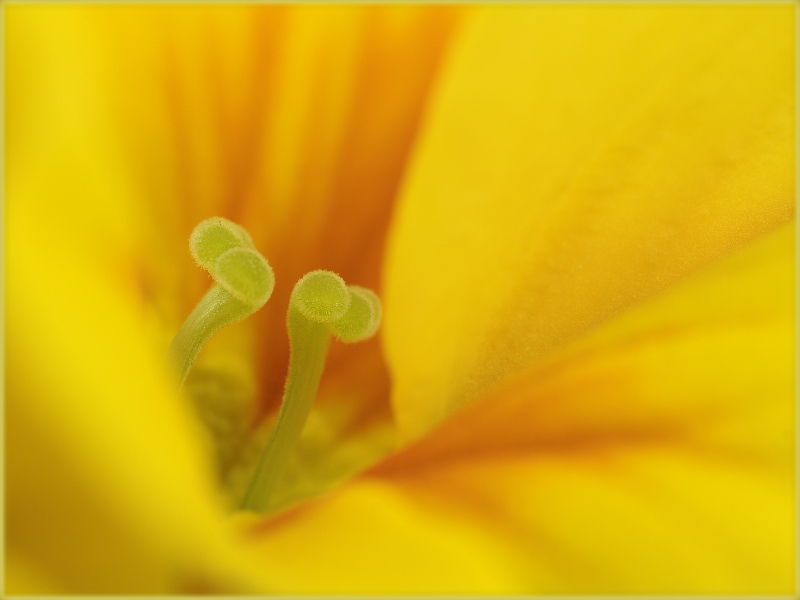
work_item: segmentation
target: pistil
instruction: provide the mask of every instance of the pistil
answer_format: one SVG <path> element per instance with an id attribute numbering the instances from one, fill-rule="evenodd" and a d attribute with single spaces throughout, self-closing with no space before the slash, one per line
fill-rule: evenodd
<path id="1" fill-rule="evenodd" d="M 277 422 L 257 467 L 254 476 L 242 502 L 242 509 L 261 513 L 266 510 L 286 468 L 311 410 L 322 374 L 331 335 L 348 344 L 370 338 L 378 329 L 381 317 L 380 301 L 372 291 L 356 286 L 349 286 L 336 274 L 325 271 L 315 271 L 306 275 L 296 284 L 291 296 L 287 317 L 287 327 L 290 339 L 290 361 L 284 396 Z"/>

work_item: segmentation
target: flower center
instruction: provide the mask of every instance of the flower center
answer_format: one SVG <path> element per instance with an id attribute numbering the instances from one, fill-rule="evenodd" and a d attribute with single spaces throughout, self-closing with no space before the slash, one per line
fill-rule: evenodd
<path id="1" fill-rule="evenodd" d="M 266 444 L 259 431 L 250 437 L 244 427 L 246 409 L 243 402 L 246 393 L 232 393 L 217 385 L 221 380 L 214 376 L 203 378 L 203 372 L 192 378 L 192 392 L 204 421 L 216 440 L 218 459 L 224 479 L 235 479 L 251 469 L 254 445 L 263 449 L 240 505 L 242 510 L 261 512 L 267 511 L 299 439 L 314 402 L 332 335 L 347 344 L 365 340 L 375 335 L 381 320 L 381 305 L 376 293 L 357 286 L 347 286 L 340 276 L 330 272 L 318 270 L 307 274 L 298 281 L 292 292 L 287 317 L 287 327 L 290 339 L 290 359 L 283 400 L 277 421 Z M 268 263 L 255 249 L 248 233 L 241 227 L 225 219 L 215 217 L 198 224 L 190 238 L 190 249 L 197 263 L 211 274 L 216 282 L 181 327 L 170 346 L 169 354 L 178 371 L 180 384 L 184 382 L 189 369 L 205 343 L 222 327 L 251 315 L 268 301 L 274 286 L 274 275 Z M 237 390 L 236 378 L 232 378 L 228 387 Z"/>

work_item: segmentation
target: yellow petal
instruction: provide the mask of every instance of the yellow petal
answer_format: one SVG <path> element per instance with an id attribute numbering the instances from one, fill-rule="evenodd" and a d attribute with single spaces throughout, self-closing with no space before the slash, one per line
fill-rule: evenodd
<path id="1" fill-rule="evenodd" d="M 511 451 L 518 447 L 575 447 L 608 439 L 686 436 L 734 453 L 755 453 L 760 460 L 786 462 L 793 436 L 792 412 L 795 275 L 794 227 L 791 223 L 686 280 L 682 284 L 599 328 L 579 343 L 574 344 L 455 415 L 432 434 L 394 459 L 406 465 L 421 464 L 433 458 L 467 456 L 480 452 Z"/>
<path id="2" fill-rule="evenodd" d="M 160 352 L 144 334 L 134 299 L 121 293 L 115 281 L 106 279 L 94 258 L 76 248 L 71 236 L 84 233 L 68 221 L 61 233 L 39 228 L 39 204 L 18 190 L 11 199 L 7 227 L 7 346 L 6 545 L 10 558 L 10 592 L 45 593 L 55 587 L 62 593 L 161 593 L 177 590 L 247 590 L 263 576 L 237 547 L 219 503 L 200 432 L 193 425 L 190 410 L 176 394 L 161 366 Z"/>
<path id="3" fill-rule="evenodd" d="M 445 464 L 390 478 L 362 478 L 327 499 L 270 524 L 255 534 L 254 550 L 276 569 L 275 583 L 277 591 L 312 594 L 537 594 L 550 593 L 623 594 L 789 594 L 793 589 L 793 483 L 764 472 L 675 447 L 643 446 L 605 448 L 590 455 L 542 452 Z"/>
<path id="4" fill-rule="evenodd" d="M 794 350 L 794 230 L 787 225 L 596 332 L 593 336 L 501 392 L 472 405 L 429 436 L 321 502 L 307 506 L 264 527 L 253 544 L 277 568 L 279 589 L 306 592 L 370 593 L 605 594 L 789 594 L 794 588 Z M 292 555 L 302 552 L 311 559 L 300 568 L 294 567 Z"/>
<path id="5" fill-rule="evenodd" d="M 418 437 L 456 409 L 615 316 L 787 220 L 793 212 L 794 6 L 552 6 L 485 8 L 468 27 L 444 77 L 404 189 L 390 245 L 385 290 L 385 345 L 395 383 L 393 406 L 406 439 Z"/>
<path id="6" fill-rule="evenodd" d="M 146 212 L 147 180 L 138 179 L 137 164 L 125 155 L 124 133 L 104 84 L 108 76 L 104 40 L 85 13 L 74 7 L 18 7 L 7 12 L 9 157 L 7 167 L 7 444 L 7 591 L 11 593 L 151 593 L 253 590 L 253 581 L 263 581 L 263 570 L 239 550 L 219 500 L 201 432 L 192 424 L 196 418 L 162 371 L 164 330 L 154 332 L 140 300 L 158 302 L 139 289 L 139 259 L 166 246 L 149 244 L 163 233 Z M 190 262 L 185 236 L 174 240 Z M 168 266 L 177 262 L 161 252 L 160 261 Z M 149 290 L 166 298 L 173 288 Z"/>

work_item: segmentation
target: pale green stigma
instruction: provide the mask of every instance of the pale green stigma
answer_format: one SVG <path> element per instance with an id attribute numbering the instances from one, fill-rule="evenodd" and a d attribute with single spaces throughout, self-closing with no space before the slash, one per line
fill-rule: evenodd
<path id="1" fill-rule="evenodd" d="M 377 295 L 371 290 L 357 286 L 348 286 L 350 300 L 348 309 L 339 319 L 329 324 L 332 333 L 341 341 L 347 343 L 353 343 L 368 339 L 376 333 L 381 321 L 381 304 Z"/>
<path id="2" fill-rule="evenodd" d="M 315 398 L 323 370 L 331 334 L 347 343 L 365 340 L 374 335 L 380 325 L 381 313 L 380 301 L 374 292 L 357 286 L 347 286 L 340 276 L 327 271 L 314 271 L 301 278 L 293 289 L 287 316 L 287 327 L 290 339 L 290 363 L 283 400 L 276 424 L 243 500 L 241 509 L 259 512 L 269 509 L 272 496 L 279 483 L 299 439 Z"/>
<path id="3" fill-rule="evenodd" d="M 220 255 L 213 266 L 211 273 L 217 283 L 238 300 L 250 306 L 254 306 L 256 310 L 265 304 L 274 289 L 274 275 L 270 266 L 264 258 L 255 250 L 240 247 L 231 249 Z"/>
<path id="4" fill-rule="evenodd" d="M 308 273 L 298 281 L 293 290 L 290 303 L 308 319 L 317 322 L 328 322 L 339 318 L 344 315 L 350 305 L 350 295 L 343 279 L 334 273 L 319 270 Z"/>
<path id="5" fill-rule="evenodd" d="M 214 217 L 199 223 L 190 236 L 190 251 L 197 263 L 211 274 L 215 283 L 194 309 L 175 336 L 169 348 L 169 355 L 177 368 L 179 383 L 183 383 L 192 364 L 206 342 L 222 327 L 248 317 L 262 307 L 270 297 L 275 283 L 273 271 L 264 257 L 255 250 L 249 234 L 239 225 L 220 217 Z"/>
<path id="6" fill-rule="evenodd" d="M 229 220 L 221 217 L 213 217 L 203 221 L 197 225 L 190 236 L 190 252 L 199 266 L 210 272 L 217 258 L 230 249 L 242 247 L 254 249 L 252 240 L 244 228 Z"/>

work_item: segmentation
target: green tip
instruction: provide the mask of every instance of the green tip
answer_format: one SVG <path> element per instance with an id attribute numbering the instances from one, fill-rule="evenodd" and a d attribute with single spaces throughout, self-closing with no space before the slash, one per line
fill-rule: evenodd
<path id="1" fill-rule="evenodd" d="M 190 238 L 191 254 L 200 266 L 208 271 L 214 279 L 215 283 L 187 318 L 171 342 L 168 353 L 178 370 L 179 380 L 182 384 L 197 355 L 212 336 L 223 327 L 246 318 L 262 307 L 269 298 L 275 285 L 274 273 L 265 258 L 255 250 L 250 235 L 240 226 L 222 217 L 214 217 L 201 222 L 193 231 Z"/>
<path id="2" fill-rule="evenodd" d="M 198 224 L 193 231 L 189 241 L 191 254 L 199 266 L 212 273 L 214 264 L 221 255 L 234 248 L 244 247 L 253 249 L 254 245 L 249 235 L 245 229 L 229 220 L 221 217 L 212 217 Z"/>
<path id="3" fill-rule="evenodd" d="M 348 286 L 351 298 L 349 308 L 341 318 L 328 324 L 334 335 L 341 341 L 347 343 L 353 343 L 365 340 L 373 336 L 376 332 L 380 325 L 382 313 L 381 303 L 377 295 L 371 290 L 357 286 Z"/>
<path id="4" fill-rule="evenodd" d="M 350 294 L 345 283 L 341 277 L 329 271 L 317 270 L 307 274 L 298 281 L 292 293 L 291 302 L 294 307 L 309 320 L 317 322 L 330 322 L 341 318 L 349 308 L 350 300 Z"/>
<path id="5" fill-rule="evenodd" d="M 264 305 L 271 295 L 275 282 L 273 270 L 265 259 L 257 251 L 247 248 L 240 247 L 230 249 L 221 255 L 215 262 L 211 271 L 215 281 L 235 298 L 256 309 Z"/>

